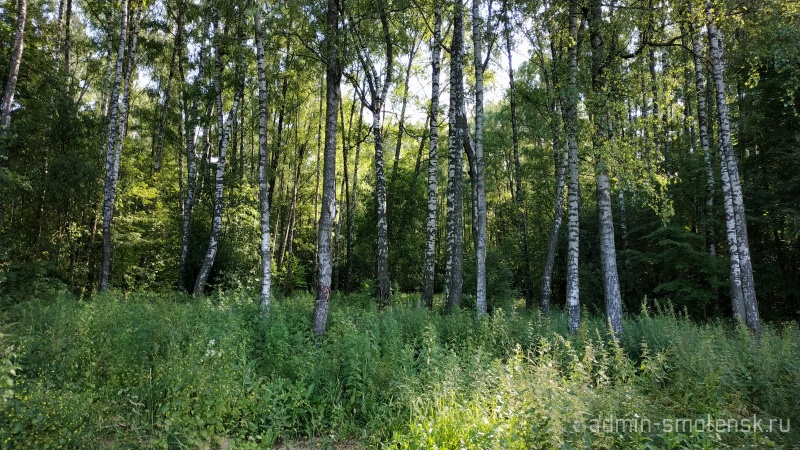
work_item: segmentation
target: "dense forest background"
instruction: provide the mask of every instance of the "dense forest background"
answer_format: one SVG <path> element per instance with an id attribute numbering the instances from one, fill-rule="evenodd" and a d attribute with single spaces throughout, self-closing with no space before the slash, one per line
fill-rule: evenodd
<path id="1" fill-rule="evenodd" d="M 570 36 L 568 2 L 503 2 L 479 7 L 481 46 L 466 45 L 463 60 L 469 128 L 475 125 L 475 50 L 482 51 L 487 98 L 484 117 L 487 297 L 495 306 L 525 296 L 530 306 L 539 302 L 557 196 L 564 195 L 562 165 L 566 132 L 560 104 L 576 89 L 580 199 L 580 301 L 590 311 L 604 310 L 596 174 L 608 173 L 623 310 L 636 311 L 645 299 L 665 299 L 699 319 L 731 315 L 724 205 L 717 146 L 719 131 L 712 81 L 698 93 L 694 55 L 709 80 L 712 76 L 707 24 L 710 19 L 724 37 L 725 83 L 735 156 L 739 165 L 754 276 L 761 312 L 767 320 L 797 317 L 800 298 L 800 208 L 798 4 L 791 1 L 703 2 L 673 1 L 614 2 L 603 6 L 600 34 L 587 23 L 590 5 L 576 2 L 575 42 Z M 81 297 L 96 291 L 102 272 L 104 185 L 110 118 L 112 100 L 125 104 L 110 240 L 110 286 L 126 291 L 171 290 L 177 286 L 191 290 L 206 256 L 214 211 L 222 118 L 241 94 L 241 105 L 231 124 L 224 174 L 224 200 L 218 250 L 208 277 L 209 290 L 258 285 L 260 277 L 259 113 L 253 13 L 264 6 L 253 2 L 131 1 L 120 45 L 120 2 L 68 1 L 28 3 L 21 59 L 7 126 L 0 141 L 1 199 L 0 289 L 4 302 L 15 302 L 47 290 L 67 288 Z M 414 1 L 336 3 L 342 92 L 337 114 L 331 289 L 374 293 L 379 283 L 375 139 L 372 109 L 380 110 L 388 248 L 387 267 L 392 292 L 419 292 L 424 288 L 430 133 L 432 49 L 439 43 L 445 81 L 450 71 L 453 6 Z M 277 295 L 316 289 L 318 224 L 321 212 L 326 58 L 325 4 L 280 1 L 263 10 L 272 286 Z M 447 100 L 451 85 L 443 82 L 437 129 L 442 133 L 435 221 L 435 292 L 446 290 Z M 463 196 L 464 294 L 476 298 L 476 246 L 471 176 L 464 176 Z M 605 107 L 609 145 L 598 149 L 592 63 L 594 38 L 605 41 Z M 0 72 L 7 87 L 21 1 L 2 2 Z M 558 233 L 552 277 L 552 304 L 561 306 L 567 290 L 567 222 Z M 710 156 L 701 149 L 698 96 L 705 101 Z M 577 52 L 576 83 L 570 88 L 567 62 L 570 48 Z M 184 217 L 188 217 L 188 245 L 181 268 Z M 431 40 L 437 16 L 444 31 L 438 42 Z M 191 212 L 185 216 L 187 191 L 194 191 Z M 122 76 L 115 81 L 115 64 L 121 54 Z M 467 13 L 467 44 L 474 33 Z M 464 172 L 473 175 L 473 167 L 464 160 Z"/>

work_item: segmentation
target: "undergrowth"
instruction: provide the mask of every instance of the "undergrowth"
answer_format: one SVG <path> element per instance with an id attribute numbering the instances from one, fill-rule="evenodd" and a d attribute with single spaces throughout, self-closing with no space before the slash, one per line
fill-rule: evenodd
<path id="1" fill-rule="evenodd" d="M 602 317 L 585 319 L 577 336 L 566 337 L 566 318 L 558 312 L 547 318 L 511 309 L 499 309 L 479 323 L 466 311 L 448 316 L 418 308 L 416 298 L 398 297 L 391 308 L 379 309 L 364 296 L 336 297 L 332 304 L 327 335 L 318 342 L 309 331 L 313 299 L 308 294 L 274 301 L 268 322 L 259 319 L 256 296 L 239 290 L 196 300 L 180 294 L 102 294 L 83 302 L 67 296 L 23 303 L 3 310 L 0 334 L 0 448 L 271 448 L 275 443 L 314 438 L 327 442 L 358 441 L 366 448 L 408 449 L 657 448 L 791 447 L 800 445 L 800 333 L 796 324 L 766 325 L 758 344 L 747 332 L 722 324 L 695 324 L 667 310 L 626 318 L 625 333 L 619 342 L 609 339 Z"/>

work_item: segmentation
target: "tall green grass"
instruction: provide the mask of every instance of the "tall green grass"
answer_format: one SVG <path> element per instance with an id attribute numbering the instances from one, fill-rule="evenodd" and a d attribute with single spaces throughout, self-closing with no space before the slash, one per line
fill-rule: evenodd
<path id="1" fill-rule="evenodd" d="M 427 449 L 628 448 L 664 448 L 785 447 L 800 446 L 800 333 L 796 324 L 766 326 L 758 345 L 746 332 L 723 324 L 697 325 L 669 311 L 644 312 L 625 321 L 625 333 L 619 343 L 609 339 L 602 318 L 588 318 L 576 337 L 566 337 L 566 318 L 559 312 L 547 318 L 503 308 L 476 324 L 471 311 L 448 316 L 418 308 L 416 298 L 396 297 L 393 308 L 378 309 L 364 296 L 336 297 L 333 302 L 327 335 L 320 342 L 312 337 L 310 319 L 313 300 L 308 294 L 275 301 L 267 324 L 258 319 L 256 296 L 239 290 L 197 300 L 182 295 L 104 294 L 82 302 L 66 296 L 20 304 L 4 312 L 0 361 L 0 448 L 204 448 L 227 445 L 236 448 L 268 448 L 279 442 L 321 437 L 326 442 L 359 440 L 365 448 Z M 679 419 L 751 419 L 754 415 L 763 420 L 780 419 L 789 432 L 760 430 L 753 432 L 665 431 L 661 429 L 603 429 L 599 424 L 622 420 L 622 424 Z"/>

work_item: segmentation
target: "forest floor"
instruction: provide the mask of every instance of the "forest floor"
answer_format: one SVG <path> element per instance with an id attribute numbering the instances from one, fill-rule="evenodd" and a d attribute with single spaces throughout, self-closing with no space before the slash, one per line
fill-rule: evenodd
<path id="1" fill-rule="evenodd" d="M 242 290 L 197 299 L 176 293 L 107 293 L 82 301 L 64 293 L 0 308 L 0 447 L 5 448 L 325 448 L 351 450 L 359 448 L 423 449 L 634 448 L 797 448 L 800 444 L 800 332 L 796 323 L 767 324 L 758 343 L 748 332 L 721 321 L 700 325 L 656 304 L 624 319 L 625 331 L 618 343 L 609 337 L 602 318 L 585 315 L 577 336 L 567 336 L 566 316 L 556 310 L 549 318 L 511 307 L 498 309 L 477 323 L 471 310 L 449 315 L 417 308 L 415 298 L 398 297 L 389 308 L 379 309 L 368 295 L 334 296 L 326 336 L 316 341 L 309 330 L 313 299 L 308 293 L 274 300 L 267 322 L 259 318 L 256 294 Z"/>

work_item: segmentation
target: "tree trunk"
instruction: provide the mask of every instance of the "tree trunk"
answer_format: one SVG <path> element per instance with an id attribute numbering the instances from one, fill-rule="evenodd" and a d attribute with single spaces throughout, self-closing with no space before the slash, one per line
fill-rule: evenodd
<path id="1" fill-rule="evenodd" d="M 433 307 L 433 301 L 435 274 L 435 255 L 438 183 L 438 143 L 439 137 L 438 128 L 439 100 L 441 61 L 441 33 L 442 11 L 441 3 L 436 3 L 433 36 L 430 43 L 432 74 L 432 85 L 430 119 L 430 139 L 428 173 L 428 199 L 426 225 L 426 241 L 424 282 L 422 298 L 424 303 L 429 309 Z"/>
<path id="2" fill-rule="evenodd" d="M 243 78 L 239 80 L 234 97 L 234 102 L 222 129 L 219 131 L 218 158 L 216 170 L 214 206 L 211 231 L 207 251 L 196 280 L 193 292 L 195 296 L 202 296 L 217 252 L 222 226 L 222 218 L 224 206 L 224 176 L 227 150 L 230 140 L 233 123 L 237 120 L 237 114 L 244 92 L 244 82 L 243 75 L 239 75 Z M 218 58 L 216 87 L 218 94 L 218 108 L 221 103 L 221 69 Z"/>
<path id="3" fill-rule="evenodd" d="M 446 311 L 450 313 L 460 307 L 463 282 L 463 232 L 462 183 L 463 171 L 462 151 L 464 144 L 464 127 L 459 119 L 464 102 L 463 87 L 464 24 L 463 13 L 463 0 L 455 0 L 454 5 L 453 32 L 451 48 L 450 93 L 449 118 L 449 132 L 446 241 L 447 249 L 446 276 Z"/>
<path id="4" fill-rule="evenodd" d="M 514 200 L 516 204 L 517 221 L 522 257 L 522 269 L 523 275 L 521 283 L 527 309 L 532 309 L 533 303 L 532 290 L 530 286 L 530 261 L 528 245 L 527 218 L 525 212 L 525 194 L 522 188 L 522 172 L 519 151 L 519 140 L 516 97 L 516 91 L 512 55 L 512 45 L 510 19 L 509 17 L 505 25 L 505 41 L 508 64 L 509 86 L 509 95 L 512 135 L 512 143 L 514 163 L 514 172 L 515 190 Z M 548 278 L 547 285 L 548 301 L 549 305 L 549 290 L 550 282 Z M 552 275 L 552 263 L 549 270 Z"/>
<path id="5" fill-rule="evenodd" d="M 346 262 L 345 291 L 349 294 L 352 288 L 353 258 L 353 245 L 355 237 L 355 216 L 357 200 L 358 178 L 358 172 L 361 144 L 363 139 L 359 136 L 355 146 L 354 163 L 352 181 L 352 187 L 349 194 L 347 209 L 347 225 Z M 362 103 L 359 110 L 357 133 L 360 134 L 363 124 L 363 111 L 364 107 Z"/>
<path id="6" fill-rule="evenodd" d="M 715 180 L 714 170 L 712 162 L 712 149 L 710 143 L 710 136 L 708 124 L 706 94 L 707 88 L 701 56 L 703 52 L 700 39 L 695 30 L 692 21 L 689 22 L 689 31 L 692 45 L 697 101 L 697 110 L 700 144 L 706 175 L 706 186 L 704 218 L 704 225 L 706 240 L 706 245 L 709 253 L 712 257 L 716 257 L 716 240 L 715 233 L 712 223 L 714 212 Z M 716 275 L 712 279 L 712 290 L 717 293 Z"/>
<path id="7" fill-rule="evenodd" d="M 288 75 L 284 75 L 282 83 L 281 94 L 281 101 L 278 116 L 278 121 L 275 142 L 271 156 L 269 171 L 269 176 L 268 199 L 270 205 L 274 204 L 273 197 L 277 175 L 276 175 L 281 153 L 283 142 L 283 133 L 285 116 L 286 98 L 288 87 Z M 288 65 L 288 43 L 287 50 L 286 62 Z"/>
<path id="8" fill-rule="evenodd" d="M 610 60 L 602 33 L 603 21 L 600 0 L 592 0 L 589 9 L 589 29 L 592 54 L 592 86 L 593 94 L 589 104 L 591 116 L 595 124 L 593 143 L 595 159 L 598 217 L 601 261 L 603 273 L 603 280 L 607 319 L 615 336 L 619 336 L 622 331 L 622 319 L 621 298 L 617 265 L 613 219 L 611 206 L 608 161 L 611 133 L 609 121 L 609 104 L 606 74 L 606 67 Z"/>
<path id="9" fill-rule="evenodd" d="M 70 59 L 72 40 L 71 28 L 72 12 L 72 0 L 67 0 L 66 4 L 65 13 L 64 36 L 63 52 L 64 62 L 64 71 L 68 81 L 68 85 L 71 85 L 70 80 Z"/>
<path id="10" fill-rule="evenodd" d="M 7 81 L 0 106 L 0 126 L 4 134 L 10 125 L 10 115 L 13 102 L 24 45 L 24 34 L 27 15 L 27 0 L 17 0 L 17 17 L 16 26 L 14 34 L 14 42 L 11 54 L 11 60 L 9 64 L 9 68 Z"/>
<path id="11" fill-rule="evenodd" d="M 169 105 L 171 98 L 172 88 L 172 84 L 176 67 L 176 58 L 182 45 L 183 19 L 183 12 L 184 8 L 178 5 L 178 10 L 176 22 L 174 43 L 172 53 L 167 84 L 164 94 L 164 99 L 157 137 L 156 147 L 154 153 L 154 172 L 160 172 L 161 166 L 165 131 L 169 114 Z"/>
<path id="12" fill-rule="evenodd" d="M 475 120 L 476 124 L 475 133 L 475 153 L 476 161 L 475 165 L 476 187 L 476 226 L 477 230 L 476 243 L 476 271 L 477 275 L 476 286 L 476 314 L 479 319 L 487 312 L 486 293 L 486 257 L 487 211 L 484 174 L 484 155 L 483 136 L 484 132 L 483 75 L 486 68 L 482 59 L 482 35 L 483 20 L 480 15 L 480 0 L 472 0 L 472 24 L 476 86 L 475 87 Z"/>
<path id="13" fill-rule="evenodd" d="M 299 144 L 293 181 L 292 196 L 288 221 L 283 247 L 285 254 L 284 265 L 286 268 L 284 281 L 284 295 L 289 296 L 293 287 L 291 281 L 292 273 L 292 259 L 294 234 L 296 226 L 296 219 L 299 191 L 301 167 L 305 157 L 306 143 Z"/>
<path id="14" fill-rule="evenodd" d="M 126 37 L 128 26 L 128 13 L 127 0 L 122 0 L 120 26 L 120 38 L 115 67 L 115 72 L 109 104 L 109 125 L 108 130 L 104 190 L 102 236 L 103 244 L 99 288 L 101 292 L 107 290 L 110 273 L 111 247 L 111 227 L 116 189 L 116 181 L 114 173 L 117 140 L 122 138 L 118 134 L 118 121 L 122 120 L 119 114 L 119 93 L 123 72 L 123 64 L 126 42 Z"/>
<path id="15" fill-rule="evenodd" d="M 708 32 L 710 41 L 712 69 L 716 91 L 717 109 L 719 121 L 720 149 L 721 169 L 728 174 L 730 187 L 727 192 L 732 204 L 736 238 L 735 242 L 738 252 L 744 308 L 744 318 L 747 325 L 758 337 L 760 333 L 760 322 L 753 275 L 752 263 L 750 255 L 744 204 L 738 168 L 733 149 L 728 109 L 725 91 L 724 72 L 724 61 L 721 32 L 714 26 L 710 3 L 707 3 L 707 12 L 709 16 Z"/>
<path id="16" fill-rule="evenodd" d="M 329 307 L 332 269 L 331 234 L 336 211 L 335 184 L 335 168 L 337 137 L 337 119 L 339 99 L 341 95 L 341 85 L 342 69 L 339 54 L 340 43 L 338 25 L 339 10 L 337 0 L 327 0 L 325 39 L 326 65 L 326 93 L 325 136 L 322 191 L 322 208 L 318 233 L 318 281 L 313 317 L 313 333 L 320 338 L 325 332 Z"/>
<path id="17" fill-rule="evenodd" d="M 401 154 L 402 142 L 405 131 L 405 122 L 408 99 L 408 95 L 410 79 L 413 63 L 418 47 L 417 35 L 414 34 L 412 42 L 411 50 L 409 53 L 409 60 L 405 69 L 405 77 L 403 81 L 403 95 L 401 103 L 401 108 L 398 127 L 398 134 L 395 147 L 394 157 L 392 171 L 392 184 L 393 186 L 397 171 Z"/>
<path id="18" fill-rule="evenodd" d="M 259 141 L 259 202 L 261 218 L 261 240 L 260 245 L 261 269 L 260 309 L 262 317 L 268 317 L 271 297 L 271 265 L 270 210 L 267 171 L 268 152 L 267 141 L 267 92 L 264 45 L 264 38 L 260 16 L 260 6 L 256 6 L 254 21 L 256 36 L 257 58 L 258 93 Z"/>
<path id="19" fill-rule="evenodd" d="M 568 149 L 568 241 L 567 264 L 567 305 L 569 321 L 569 330 L 572 335 L 577 333 L 580 322 L 579 279 L 579 172 L 578 145 L 578 128 L 577 105 L 578 100 L 577 83 L 578 64 L 577 59 L 578 46 L 577 7 L 577 0 L 570 0 L 569 7 L 569 25 L 570 45 L 568 49 L 568 84 L 563 113 Z"/>
<path id="20" fill-rule="evenodd" d="M 187 171 L 186 192 L 183 209 L 183 221 L 181 251 L 178 274 L 177 288 L 183 291 L 186 287 L 186 267 L 189 245 L 191 219 L 193 207 L 195 202 L 197 174 L 196 149 L 200 119 L 198 115 L 198 95 L 194 95 L 191 108 L 185 112 L 186 122 L 186 145 L 185 150 L 187 161 Z M 204 49 L 201 47 L 198 75 L 203 73 Z M 209 103 L 205 117 L 211 116 L 213 103 Z"/>
<path id="21" fill-rule="evenodd" d="M 387 98 L 388 90 L 392 80 L 393 60 L 393 47 L 389 27 L 389 23 L 384 1 L 380 0 L 378 6 L 386 54 L 386 66 L 383 79 L 381 80 L 374 65 L 363 52 L 359 52 L 358 57 L 367 80 L 368 89 L 370 93 L 370 104 L 366 106 L 372 112 L 372 130 L 375 153 L 376 184 L 377 228 L 376 271 L 376 296 L 380 304 L 384 306 L 389 305 L 391 289 L 388 266 L 388 227 L 386 182 L 383 149 L 382 113 Z"/>

